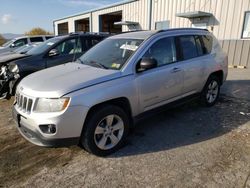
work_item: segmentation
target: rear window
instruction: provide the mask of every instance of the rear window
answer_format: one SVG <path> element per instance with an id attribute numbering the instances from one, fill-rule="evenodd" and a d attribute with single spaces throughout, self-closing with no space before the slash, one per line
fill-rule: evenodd
<path id="1" fill-rule="evenodd" d="M 204 53 L 207 54 L 211 53 L 212 49 L 213 42 L 213 38 L 211 36 L 207 35 L 203 35 L 202 38 L 204 46 Z"/>
<path id="2" fill-rule="evenodd" d="M 29 41 L 34 42 L 43 42 L 43 38 L 41 37 L 33 37 L 29 39 L 31 40 Z"/>

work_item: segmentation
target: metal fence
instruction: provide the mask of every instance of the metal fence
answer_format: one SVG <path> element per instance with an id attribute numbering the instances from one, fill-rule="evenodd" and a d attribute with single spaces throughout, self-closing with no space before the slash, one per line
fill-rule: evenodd
<path id="1" fill-rule="evenodd" d="M 228 55 L 228 63 L 230 67 L 243 68 L 250 68 L 250 40 L 224 40 L 220 42 L 225 53 L 226 52 Z"/>

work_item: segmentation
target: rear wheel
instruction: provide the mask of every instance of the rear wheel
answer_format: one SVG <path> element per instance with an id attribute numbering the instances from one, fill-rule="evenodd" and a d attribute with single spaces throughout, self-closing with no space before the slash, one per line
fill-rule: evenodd
<path id="1" fill-rule="evenodd" d="M 208 80 L 202 92 L 201 99 L 202 103 L 206 105 L 207 106 L 212 106 L 217 102 L 220 92 L 220 82 L 218 77 L 213 75 L 211 75 Z"/>
<path id="2" fill-rule="evenodd" d="M 128 116 L 120 107 L 111 105 L 106 105 L 100 107 L 91 113 L 84 127 L 81 139 L 81 143 L 85 149 L 89 152 L 94 154 L 98 156 L 104 156 L 112 153 L 119 149 L 124 143 L 124 141 L 128 133 L 129 129 L 129 120 Z"/>

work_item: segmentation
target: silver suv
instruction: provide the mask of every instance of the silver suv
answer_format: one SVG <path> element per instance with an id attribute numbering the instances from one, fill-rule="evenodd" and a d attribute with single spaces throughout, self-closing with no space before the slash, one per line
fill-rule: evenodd
<path id="1" fill-rule="evenodd" d="M 213 35 L 206 30 L 196 29 L 171 29 L 160 31 L 145 31 L 126 33 L 111 37 L 98 44 L 82 56 L 75 62 L 62 65 L 35 73 L 23 79 L 18 86 L 13 111 L 13 115 L 17 123 L 17 128 L 25 138 L 36 145 L 47 146 L 54 146 L 70 144 L 81 144 L 87 151 L 100 156 L 108 155 L 122 146 L 130 128 L 139 115 L 162 106 L 168 105 L 198 96 L 205 106 L 211 106 L 215 104 L 218 98 L 221 86 L 226 79 L 228 70 L 227 56 L 223 52 L 218 42 Z"/>

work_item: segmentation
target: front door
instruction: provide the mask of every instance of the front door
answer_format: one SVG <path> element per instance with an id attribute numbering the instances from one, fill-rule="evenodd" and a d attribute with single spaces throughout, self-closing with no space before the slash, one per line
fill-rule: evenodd
<path id="1" fill-rule="evenodd" d="M 49 53 L 46 57 L 47 59 L 47 68 L 70 62 L 74 61 L 82 55 L 82 47 L 80 38 L 70 38 L 72 39 L 68 39 L 59 44 L 52 49 L 53 50 L 55 49 L 58 53 L 58 55 L 49 57 Z"/>
<path id="2" fill-rule="evenodd" d="M 157 61 L 158 67 L 138 73 L 136 77 L 136 81 L 139 95 L 139 99 L 141 111 L 146 111 L 161 105 L 165 104 L 178 97 L 182 95 L 183 79 L 183 71 L 181 65 L 181 63 L 177 62 L 176 50 L 175 43 L 175 38 L 171 37 L 160 39 L 153 44 L 142 57 L 153 58 Z"/>

